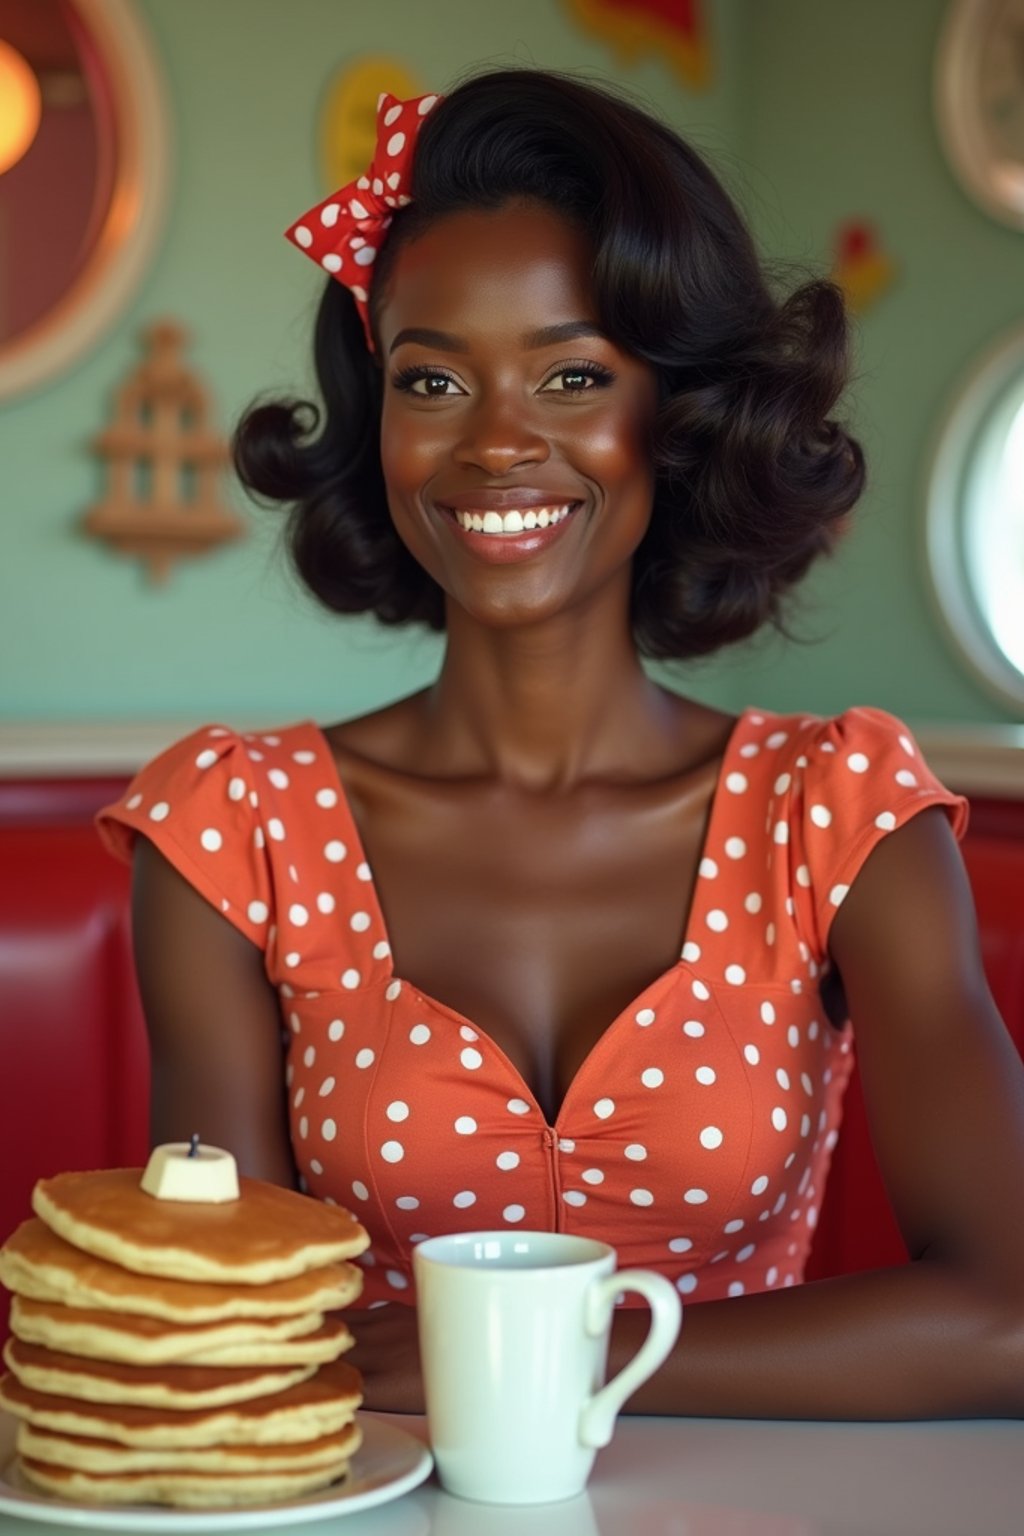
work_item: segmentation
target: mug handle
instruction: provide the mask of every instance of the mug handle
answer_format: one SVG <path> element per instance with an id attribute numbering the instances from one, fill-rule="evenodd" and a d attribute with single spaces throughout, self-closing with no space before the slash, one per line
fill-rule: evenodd
<path id="1" fill-rule="evenodd" d="M 634 1291 L 644 1296 L 651 1307 L 651 1325 L 643 1345 L 621 1371 L 583 1404 L 579 1422 L 579 1440 L 586 1447 L 600 1448 L 610 1444 L 616 1417 L 624 1401 L 659 1368 L 670 1352 L 677 1338 L 682 1320 L 682 1306 L 678 1292 L 666 1278 L 652 1271 L 640 1269 L 626 1269 L 594 1282 L 587 1294 L 585 1328 L 590 1337 L 600 1337 L 609 1329 L 616 1298 L 624 1291 Z"/>

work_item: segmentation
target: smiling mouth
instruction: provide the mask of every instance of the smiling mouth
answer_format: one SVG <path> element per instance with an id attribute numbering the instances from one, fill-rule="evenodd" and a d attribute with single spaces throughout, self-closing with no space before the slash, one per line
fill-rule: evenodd
<path id="1" fill-rule="evenodd" d="M 562 522 L 584 504 L 581 500 L 569 503 L 519 509 L 512 508 L 503 513 L 492 510 L 457 510 L 442 506 L 441 510 L 449 517 L 456 521 L 465 531 L 500 537 L 517 535 L 554 526 Z"/>

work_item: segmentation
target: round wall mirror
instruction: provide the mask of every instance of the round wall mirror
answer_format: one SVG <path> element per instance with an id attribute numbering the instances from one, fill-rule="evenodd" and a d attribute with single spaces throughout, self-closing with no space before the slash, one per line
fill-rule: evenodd
<path id="1" fill-rule="evenodd" d="M 170 174 L 170 139 L 166 89 L 154 50 L 131 0 L 0 0 L 0 62 L 6 109 L 0 144 L 0 400 L 23 394 L 64 371 L 100 339 L 134 295 L 163 227 Z"/>
<path id="2" fill-rule="evenodd" d="M 936 49 L 933 94 L 939 137 L 954 175 L 976 204 L 1004 224 L 1024 231 L 1024 0 L 951 0 Z"/>

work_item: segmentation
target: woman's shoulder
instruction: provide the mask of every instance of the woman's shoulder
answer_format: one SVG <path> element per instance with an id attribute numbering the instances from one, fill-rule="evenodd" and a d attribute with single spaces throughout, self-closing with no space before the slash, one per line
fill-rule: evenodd
<path id="1" fill-rule="evenodd" d="M 223 723 L 206 723 L 177 738 L 138 770 L 119 798 L 99 812 L 95 821 L 102 839 L 114 854 L 130 858 L 135 833 L 160 831 L 164 836 L 191 844 L 196 838 L 206 851 L 219 852 L 229 831 L 235 839 L 253 825 L 267 789 L 286 791 L 297 768 L 312 766 L 326 750 L 316 727 L 306 720 L 260 731 L 244 731 Z"/>
<path id="2" fill-rule="evenodd" d="M 764 795 L 757 797 L 758 807 L 767 799 L 766 834 L 770 843 L 769 858 L 784 872 L 805 939 L 815 955 L 824 955 L 832 919 L 865 861 L 877 844 L 928 807 L 942 807 L 957 838 L 964 836 L 968 818 L 967 798 L 949 789 L 930 768 L 911 729 L 900 717 L 875 706 L 857 705 L 830 716 L 805 713 L 785 715 L 763 710 L 746 711 L 739 753 L 748 752 L 752 772 L 759 775 Z"/>
<path id="3" fill-rule="evenodd" d="M 790 769 L 809 771 L 818 780 L 830 779 L 850 783 L 876 781 L 881 770 L 891 767 L 898 785 L 911 787 L 918 773 L 928 774 L 922 753 L 912 730 L 901 718 L 875 705 L 853 705 L 833 715 L 805 712 L 784 713 L 748 707 L 739 719 L 749 755 L 767 754 Z"/>
<path id="4" fill-rule="evenodd" d="M 174 740 L 139 769 L 125 793 L 128 800 L 141 794 L 144 798 L 162 784 L 180 789 L 201 791 L 204 784 L 217 783 L 227 775 L 233 781 L 227 790 L 232 799 L 243 799 L 238 781 L 244 780 L 248 791 L 261 773 L 280 778 L 286 762 L 310 763 L 315 760 L 319 730 L 311 721 L 305 720 L 258 730 L 243 730 L 224 723 L 208 723 L 193 729 Z"/>
<path id="5" fill-rule="evenodd" d="M 928 764 L 911 728 L 898 716 L 874 705 L 855 705 L 833 715 L 777 713 L 765 710 L 745 710 L 739 732 L 738 757 L 748 757 L 752 771 L 759 772 L 771 800 L 770 811 L 784 805 L 792 829 L 801 824 L 810 832 L 830 831 L 834 846 L 855 837 L 873 842 L 928 804 L 944 804 L 959 838 L 966 828 L 967 800 L 944 785 Z"/>
<path id="6" fill-rule="evenodd" d="M 318 726 L 302 721 L 253 732 L 222 724 L 206 724 L 178 738 L 141 768 L 119 798 L 96 814 L 96 829 L 105 847 L 118 858 L 131 863 L 138 837 L 146 838 L 184 878 L 259 947 L 268 945 L 281 903 L 296 893 L 296 864 L 330 864 L 343 845 L 337 838 L 335 816 L 340 797 L 330 753 Z"/>

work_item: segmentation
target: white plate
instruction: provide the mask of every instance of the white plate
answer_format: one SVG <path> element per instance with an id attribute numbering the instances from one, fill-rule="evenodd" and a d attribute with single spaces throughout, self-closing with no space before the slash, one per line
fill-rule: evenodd
<path id="1" fill-rule="evenodd" d="M 351 1462 L 350 1474 L 343 1485 L 278 1503 L 223 1510 L 188 1510 L 150 1505 L 88 1505 L 54 1498 L 32 1488 L 21 1475 L 15 1461 L 16 1418 L 0 1410 L 0 1511 L 17 1517 L 70 1528 L 109 1531 L 169 1532 L 232 1531 L 273 1527 L 289 1530 L 297 1524 L 354 1513 L 397 1498 L 423 1482 L 434 1467 L 431 1454 L 418 1439 L 396 1426 L 364 1414 L 358 1415 L 364 1440 Z"/>

